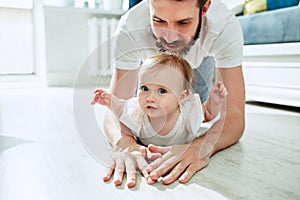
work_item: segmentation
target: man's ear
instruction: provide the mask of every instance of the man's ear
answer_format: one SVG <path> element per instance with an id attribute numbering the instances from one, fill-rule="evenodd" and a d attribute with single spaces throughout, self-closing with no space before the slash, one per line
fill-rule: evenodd
<path id="1" fill-rule="evenodd" d="M 185 89 L 187 90 L 182 91 L 181 95 L 180 93 L 179 101 L 179 105 L 183 103 L 186 99 L 190 93 L 189 90 Z"/>
<path id="2" fill-rule="evenodd" d="M 202 11 L 202 15 L 200 16 L 204 17 L 206 14 L 211 4 L 211 0 L 207 0 L 205 4 L 203 6 Z"/>

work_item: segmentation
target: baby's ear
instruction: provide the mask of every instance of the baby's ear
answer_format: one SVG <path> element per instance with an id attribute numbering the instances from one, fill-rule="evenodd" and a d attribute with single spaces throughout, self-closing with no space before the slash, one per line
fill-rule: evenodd
<path id="1" fill-rule="evenodd" d="M 186 89 L 185 91 L 184 89 L 180 95 L 179 100 L 179 104 L 181 104 L 186 100 L 190 93 L 190 91 Z"/>

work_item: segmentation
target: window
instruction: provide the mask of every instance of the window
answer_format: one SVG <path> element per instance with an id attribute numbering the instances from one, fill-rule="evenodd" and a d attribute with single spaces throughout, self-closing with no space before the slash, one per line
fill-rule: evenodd
<path id="1" fill-rule="evenodd" d="M 33 7 L 33 0 L 1 0 L 0 3 L 0 7 L 7 8 L 15 8 L 32 9 Z"/>
<path id="2" fill-rule="evenodd" d="M 33 0 L 1 0 L 0 3 L 0 69 L 0 75 L 21 74 L 34 74 L 34 50 L 33 15 L 32 11 L 33 5 Z"/>

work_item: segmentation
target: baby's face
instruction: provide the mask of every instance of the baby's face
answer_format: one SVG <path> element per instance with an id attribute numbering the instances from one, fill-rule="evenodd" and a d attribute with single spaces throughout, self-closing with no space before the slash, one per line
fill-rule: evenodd
<path id="1" fill-rule="evenodd" d="M 179 109 L 179 102 L 181 95 L 183 91 L 183 85 L 184 77 L 177 71 L 171 68 L 167 67 L 160 67 L 162 68 L 150 69 L 146 69 L 141 71 L 139 79 L 138 98 L 139 104 L 141 108 L 144 112 L 148 114 L 149 117 L 161 117 L 170 114 L 178 109 Z"/>
<path id="2" fill-rule="evenodd" d="M 170 67 L 163 65 L 159 65 L 149 68 L 142 68 L 139 75 L 139 85 L 146 84 L 155 84 L 163 86 L 169 90 L 177 96 L 184 90 L 184 82 L 186 81 L 184 77 L 180 71 Z"/>

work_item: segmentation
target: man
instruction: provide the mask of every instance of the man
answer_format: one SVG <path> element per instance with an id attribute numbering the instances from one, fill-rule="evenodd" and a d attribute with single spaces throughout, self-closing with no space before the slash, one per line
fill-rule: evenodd
<path id="1" fill-rule="evenodd" d="M 150 185 L 162 177 L 163 184 L 169 184 L 178 179 L 180 183 L 185 183 L 198 171 L 208 165 L 210 157 L 215 153 L 236 143 L 243 134 L 244 126 L 244 100 L 245 96 L 243 75 L 241 66 L 243 41 L 241 28 L 235 16 L 228 11 L 225 6 L 216 0 L 144 0 L 122 17 L 118 28 L 115 43 L 115 70 L 112 78 L 110 91 L 120 98 L 128 99 L 134 95 L 137 82 L 137 71 L 144 58 L 151 56 L 161 50 L 167 50 L 181 53 L 194 69 L 194 77 L 199 80 L 195 84 L 194 91 L 200 94 L 202 102 L 206 100 L 215 66 L 210 56 L 213 56 L 216 66 L 216 79 L 222 80 L 228 91 L 227 101 L 222 113 L 221 118 L 205 135 L 198 138 L 189 144 L 166 147 L 160 147 L 152 145 L 145 147 L 139 144 L 130 134 L 125 134 L 129 130 L 123 125 L 118 126 L 112 114 L 107 111 L 104 122 L 104 126 L 108 139 L 116 150 L 112 157 L 113 162 L 104 180 L 110 180 L 114 174 L 114 183 L 118 185 L 122 184 L 125 168 L 127 176 L 127 187 L 133 187 L 136 183 L 136 167 L 140 170 Z M 146 160 L 154 161 L 149 165 Z"/>

